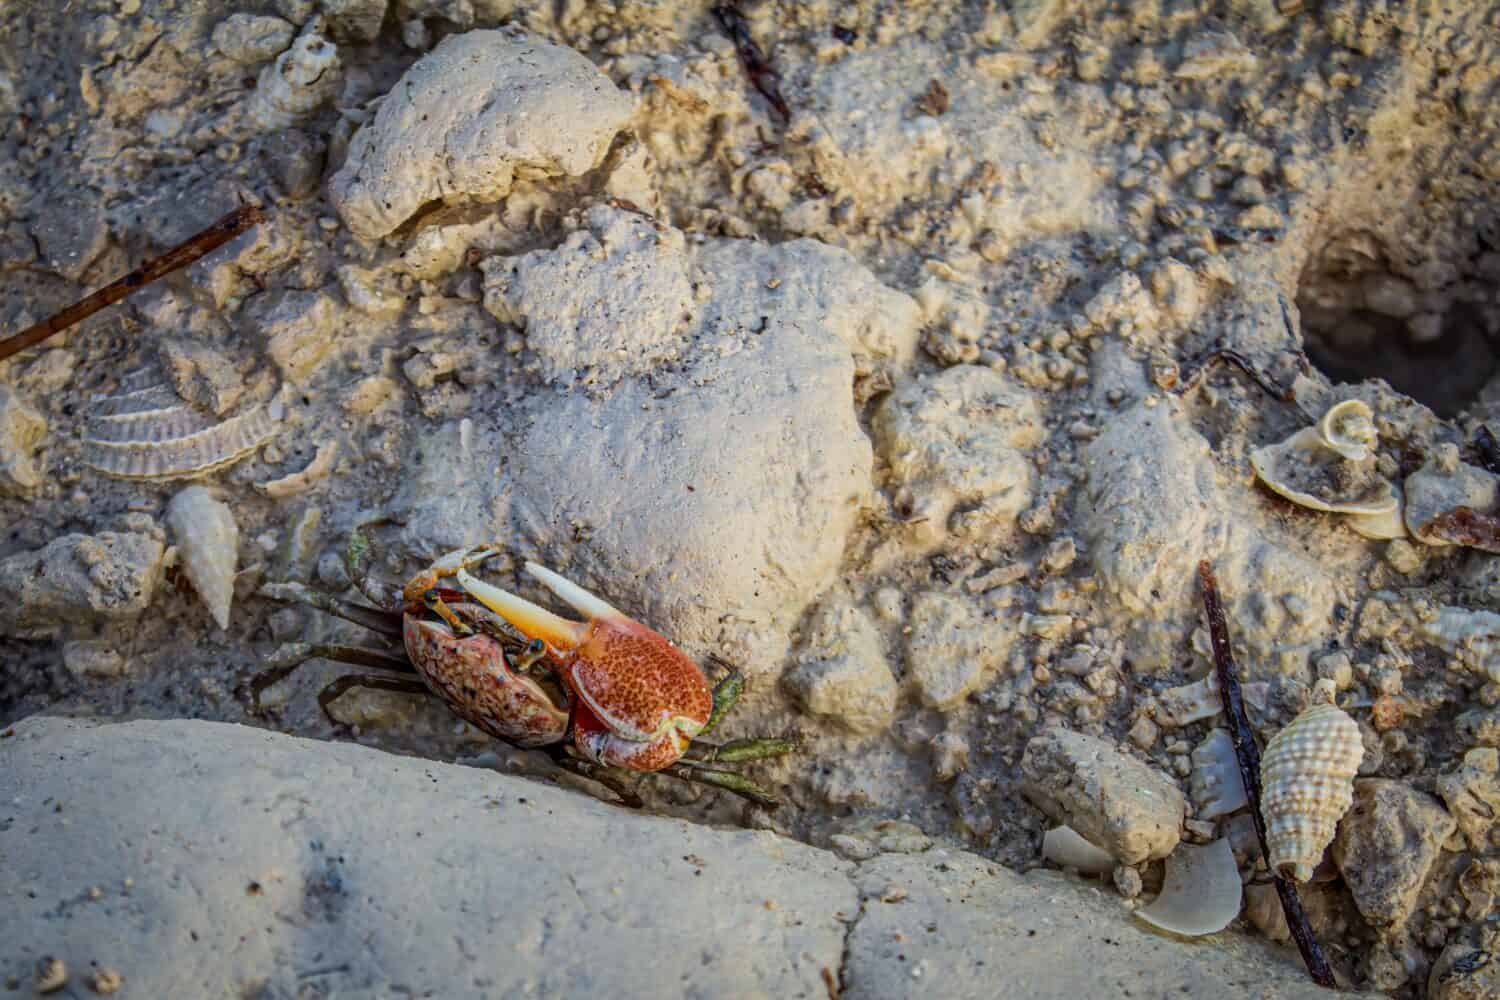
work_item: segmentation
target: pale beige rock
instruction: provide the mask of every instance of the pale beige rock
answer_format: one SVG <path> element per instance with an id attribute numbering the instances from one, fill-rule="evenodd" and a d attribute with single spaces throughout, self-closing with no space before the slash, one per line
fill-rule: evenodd
<path id="1" fill-rule="evenodd" d="M 381 104 L 373 120 L 354 134 L 346 161 L 329 183 L 329 196 L 343 221 L 360 239 L 377 239 L 391 232 L 428 202 L 494 201 L 504 197 L 517 179 L 581 175 L 596 166 L 633 109 L 632 101 L 576 51 L 538 40 L 518 39 L 498 31 L 478 30 L 450 36 L 408 70 Z"/>
<path id="2" fill-rule="evenodd" d="M 1037 871 L 1021 876 L 971 854 L 934 850 L 918 855 L 884 855 L 860 866 L 856 879 L 862 898 L 861 915 L 850 935 L 842 998 L 858 1000 L 920 995 L 980 999 L 1002 995 L 1055 998 L 1122 996 L 1208 996 L 1250 999 L 1270 993 L 1288 1000 L 1315 1000 L 1328 994 L 1310 982 L 1293 954 L 1229 932 L 1216 938 L 1212 947 L 1171 938 L 1131 921 L 1115 895 L 1054 872 Z"/>
<path id="3" fill-rule="evenodd" d="M 868 613 L 845 594 L 834 594 L 823 600 L 809 619 L 793 668 L 785 675 L 782 683 L 807 713 L 836 721 L 855 732 L 873 732 L 886 728 L 894 717 L 899 689 L 886 658 L 879 634 Z"/>
<path id="4" fill-rule="evenodd" d="M 0 634 L 26 638 L 42 638 L 54 635 L 65 625 L 134 618 L 148 607 L 160 578 L 165 550 L 161 538 L 151 534 L 104 532 L 96 536 L 69 534 L 55 539 L 41 549 L 17 553 L 0 561 Z"/>
<path id="5" fill-rule="evenodd" d="M 1006 376 L 985 367 L 961 364 L 934 376 L 905 383 L 880 404 L 872 423 L 881 454 L 890 472 L 897 510 L 905 520 L 922 523 L 925 534 L 940 537 L 949 530 L 951 516 L 960 509 L 964 521 L 983 525 L 986 531 L 1004 530 L 1031 503 L 1034 474 L 1025 452 L 1040 443 L 1042 436 L 1039 406 L 1033 394 Z"/>
<path id="6" fill-rule="evenodd" d="M 984 615 L 971 601 L 936 591 L 928 591 L 915 595 L 908 620 L 906 650 L 907 676 L 921 702 L 944 711 L 954 708 L 984 683 L 1006 660 L 1020 632 L 1018 620 Z"/>
<path id="7" fill-rule="evenodd" d="M 1398 931 L 1411 917 L 1426 879 L 1457 823 L 1437 799 L 1395 780 L 1367 778 L 1355 781 L 1353 806 L 1341 824 L 1331 853 L 1362 915 L 1374 926 Z"/>
<path id="8" fill-rule="evenodd" d="M 1176 784 L 1155 770 L 1098 738 L 1052 726 L 1028 742 L 1021 763 L 1021 787 L 1026 797 L 1054 820 L 1069 826 L 1093 843 L 1109 852 L 1123 864 L 1168 856 L 1179 842 L 1187 804 Z"/>
<path id="9" fill-rule="evenodd" d="M 319 978 L 342 993 L 430 992 L 434 995 L 514 994 L 646 996 L 660 993 L 663 983 L 682 983 L 706 997 L 822 995 L 821 967 L 840 968 L 845 929 L 837 915 L 853 916 L 859 907 L 844 861 L 766 832 L 716 829 L 617 809 L 575 792 L 487 771 L 392 756 L 347 743 L 320 743 L 237 726 L 190 721 L 133 723 L 110 726 L 41 718 L 23 721 L 1 746 L 0 791 L 4 815 L 0 965 L 30 969 L 41 954 L 57 955 L 80 969 L 95 961 L 121 971 L 128 991 L 151 997 L 296 993 L 310 967 L 287 956 L 335 955 L 338 968 Z M 85 899 L 91 885 L 103 888 L 105 898 L 56 910 L 59 899 Z"/>
<path id="10" fill-rule="evenodd" d="M 0 494 L 24 497 L 41 487 L 44 468 L 35 453 L 45 437 L 48 425 L 45 417 L 25 401 L 9 386 L 0 386 Z"/>
<path id="11" fill-rule="evenodd" d="M 1500 753 L 1493 747 L 1478 747 L 1468 751 L 1458 767 L 1438 780 L 1437 791 L 1453 817 L 1470 850 L 1477 853 L 1487 850 L 1500 817 Z"/>

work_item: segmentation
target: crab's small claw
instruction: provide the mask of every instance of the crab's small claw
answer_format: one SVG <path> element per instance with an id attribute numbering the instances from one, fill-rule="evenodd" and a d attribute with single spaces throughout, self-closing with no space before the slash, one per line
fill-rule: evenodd
<path id="1" fill-rule="evenodd" d="M 527 572 L 542 583 L 557 596 L 590 620 L 622 619 L 626 617 L 619 611 L 601 599 L 557 573 L 529 560 L 524 566 Z"/>
<path id="2" fill-rule="evenodd" d="M 461 568 L 455 575 L 456 581 L 467 593 L 528 636 L 542 639 L 551 648 L 558 651 L 573 650 L 583 640 L 588 627 L 585 623 L 572 622 L 503 589 L 477 579 Z"/>

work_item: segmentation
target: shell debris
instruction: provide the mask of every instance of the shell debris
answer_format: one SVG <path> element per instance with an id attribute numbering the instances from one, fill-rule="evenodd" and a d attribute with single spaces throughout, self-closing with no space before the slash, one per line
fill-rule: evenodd
<path id="1" fill-rule="evenodd" d="M 178 493 L 168 505 L 166 519 L 183 562 L 186 574 L 221 630 L 228 627 L 238 553 L 239 531 L 231 509 L 203 486 L 191 486 Z"/>
<path id="2" fill-rule="evenodd" d="M 231 464 L 248 455 L 276 434 L 284 408 L 279 398 L 250 406 L 222 421 L 182 400 L 150 371 L 138 371 L 125 376 L 117 394 L 95 398 L 85 436 L 83 460 L 86 466 L 113 478 L 133 480 L 170 480 L 200 476 Z"/>
<path id="3" fill-rule="evenodd" d="M 1339 822 L 1353 802 L 1353 781 L 1364 753 L 1359 727 L 1353 718 L 1332 703 L 1332 683 L 1321 679 L 1313 690 L 1316 701 L 1270 740 L 1262 759 L 1262 806 L 1269 855 L 1268 864 L 1273 871 L 1298 882 L 1308 882 L 1334 836 Z"/>
<path id="4" fill-rule="evenodd" d="M 1315 511 L 1367 516 L 1386 515 L 1396 510 L 1400 502 L 1394 486 L 1377 471 L 1374 453 L 1375 431 L 1370 407 L 1357 400 L 1348 400 L 1331 407 L 1315 425 L 1303 428 L 1280 442 L 1255 449 L 1249 459 L 1258 478 L 1274 492 L 1296 504 Z"/>
<path id="5" fill-rule="evenodd" d="M 1163 890 L 1152 903 L 1135 912 L 1136 917 L 1152 925 L 1175 934 L 1191 937 L 1215 933 L 1224 929 L 1241 911 L 1242 885 L 1232 848 L 1226 837 L 1205 845 L 1181 844 L 1167 859 Z"/>
<path id="6" fill-rule="evenodd" d="M 256 489 L 264 495 L 274 499 L 280 499 L 300 494 L 310 489 L 319 481 L 326 477 L 332 469 L 339 452 L 339 441 L 333 440 L 319 446 L 313 459 L 302 469 L 268 482 L 256 484 Z"/>

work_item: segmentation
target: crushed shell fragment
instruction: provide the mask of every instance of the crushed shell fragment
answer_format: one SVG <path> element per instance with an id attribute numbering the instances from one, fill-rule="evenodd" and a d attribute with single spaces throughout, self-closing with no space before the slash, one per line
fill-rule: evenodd
<path id="1" fill-rule="evenodd" d="M 1115 866 L 1115 860 L 1111 854 L 1087 840 L 1070 827 L 1063 825 L 1047 831 L 1043 837 L 1042 852 L 1045 859 L 1065 868 L 1071 868 L 1083 874 L 1104 874 L 1112 871 Z"/>
<path id="2" fill-rule="evenodd" d="M 1222 838 L 1205 845 L 1180 844 L 1166 860 L 1164 884 L 1161 892 L 1153 902 L 1136 912 L 1136 916 L 1155 927 L 1183 936 L 1198 936 L 1215 933 L 1227 927 L 1240 912 L 1242 897 L 1242 884 L 1229 838 Z"/>
<path id="3" fill-rule="evenodd" d="M 239 530 L 230 508 L 218 500 L 204 486 L 191 486 L 178 493 L 168 505 L 166 519 L 183 562 L 186 574 L 220 628 L 228 627 L 238 552 Z"/>
<path id="4" fill-rule="evenodd" d="M 249 118 L 266 130 L 282 129 L 299 123 L 337 95 L 341 87 L 340 64 L 336 46 L 319 33 L 320 24 L 316 21 L 310 23 L 294 44 L 261 71 L 256 89 L 249 99 Z"/>
<path id="5" fill-rule="evenodd" d="M 150 380 L 149 374 L 136 372 L 125 378 L 117 395 L 95 398 L 84 440 L 83 462 L 88 467 L 113 478 L 136 480 L 166 480 L 197 477 L 228 465 L 248 455 L 274 435 L 279 425 L 282 407 L 278 400 L 256 405 L 222 422 L 179 398 L 169 387 Z"/>
<path id="6" fill-rule="evenodd" d="M 1268 742 L 1262 761 L 1262 811 L 1265 822 L 1270 868 L 1275 872 L 1301 883 L 1310 880 L 1335 832 L 1340 819 L 1352 804 L 1354 779 L 1364 752 L 1360 732 L 1356 721 L 1332 703 L 1323 702 L 1309 707 Z"/>

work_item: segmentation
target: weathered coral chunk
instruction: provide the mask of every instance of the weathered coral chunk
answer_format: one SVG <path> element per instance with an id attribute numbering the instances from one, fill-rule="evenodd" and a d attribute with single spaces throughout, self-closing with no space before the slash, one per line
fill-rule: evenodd
<path id="1" fill-rule="evenodd" d="M 1053 727 L 1028 741 L 1021 763 L 1022 793 L 1050 817 L 1075 829 L 1085 839 L 1110 852 L 1122 865 L 1169 856 L 1179 843 L 1185 810 L 1183 794 L 1170 779 L 1104 741 L 1091 736 Z"/>
<path id="2" fill-rule="evenodd" d="M 437 201 L 496 201 L 508 194 L 517 178 L 581 175 L 597 165 L 633 109 L 633 102 L 587 59 L 571 49 L 534 40 L 519 40 L 501 31 L 481 30 L 450 36 L 410 68 L 382 102 L 374 119 L 353 136 L 346 162 L 330 182 L 329 195 L 341 218 L 358 238 L 377 239 L 393 231 L 426 204 Z"/>
<path id="3" fill-rule="evenodd" d="M 1494 747 L 1476 747 L 1465 754 L 1461 765 L 1454 771 L 1439 778 L 1436 788 L 1472 851 L 1479 854 L 1488 849 L 1493 830 L 1500 829 L 1500 783 L 1500 754 Z"/>
<path id="4" fill-rule="evenodd" d="M 1266 826 L 1269 868 L 1302 883 L 1311 878 L 1352 799 L 1354 778 L 1363 755 L 1363 745 L 1357 722 L 1331 702 L 1332 684 L 1321 680 L 1317 686 L 1317 696 L 1330 699 L 1307 708 L 1269 741 L 1262 759 L 1262 811 Z"/>
<path id="5" fill-rule="evenodd" d="M 238 553 L 239 531 L 231 510 L 203 486 L 192 486 L 178 493 L 168 505 L 166 519 L 189 579 L 221 629 L 228 626 Z"/>
<path id="6" fill-rule="evenodd" d="M 159 538 L 146 534 L 105 532 L 95 536 L 72 534 L 57 538 L 39 550 L 18 553 L 0 561 L 0 634 L 26 638 L 45 638 L 55 635 L 62 626 L 135 617 L 147 608 L 160 578 L 165 546 Z"/>
<path id="7" fill-rule="evenodd" d="M 908 622 L 907 674 L 924 704 L 943 710 L 953 709 L 978 688 L 1004 662 L 1020 633 L 1017 619 L 986 618 L 968 601 L 938 591 L 920 593 L 914 600 Z"/>
<path id="8" fill-rule="evenodd" d="M 1457 823 L 1434 797 L 1394 780 L 1368 778 L 1354 783 L 1353 808 L 1342 824 L 1332 854 L 1361 914 L 1374 926 L 1395 929 L 1402 927 L 1415 909 L 1421 889 Z"/>
<path id="9" fill-rule="evenodd" d="M 825 599 L 813 615 L 806 630 L 796 666 L 784 677 L 783 684 L 809 714 L 833 719 L 856 732 L 871 732 L 886 728 L 894 716 L 899 689 L 882 649 L 878 632 L 867 613 L 843 594 Z"/>

